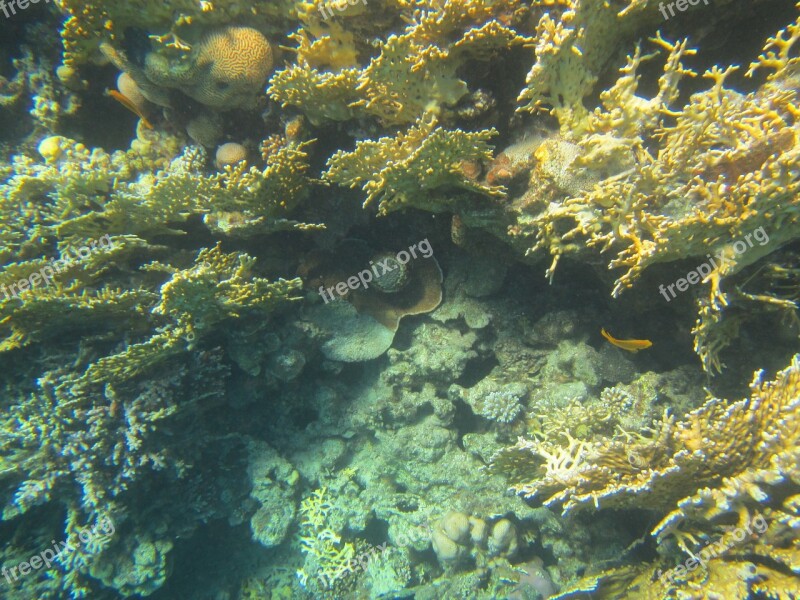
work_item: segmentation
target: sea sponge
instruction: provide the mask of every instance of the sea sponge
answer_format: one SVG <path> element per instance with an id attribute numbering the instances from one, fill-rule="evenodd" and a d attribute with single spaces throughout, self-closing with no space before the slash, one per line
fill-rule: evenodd
<path id="1" fill-rule="evenodd" d="M 144 72 L 149 80 L 160 86 L 178 89 L 204 105 L 227 110 L 235 108 L 251 108 L 255 106 L 258 96 L 262 91 L 273 65 L 272 47 L 266 37 L 257 30 L 249 27 L 228 26 L 208 31 L 189 55 L 181 60 L 175 60 L 162 52 L 151 52 L 146 55 Z"/>
<path id="2" fill-rule="evenodd" d="M 234 165 L 247 159 L 247 151 L 245 147 L 238 143 L 230 142 L 221 145 L 217 149 L 215 159 L 215 164 L 218 169 L 223 169 L 225 166 Z"/>

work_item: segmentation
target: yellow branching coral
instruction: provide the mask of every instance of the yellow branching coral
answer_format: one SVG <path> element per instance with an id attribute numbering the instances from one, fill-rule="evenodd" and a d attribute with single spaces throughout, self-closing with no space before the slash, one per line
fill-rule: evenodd
<path id="1" fill-rule="evenodd" d="M 502 187 L 483 185 L 467 176 L 462 169 L 463 161 L 490 160 L 491 148 L 487 143 L 488 138 L 495 134 L 493 130 L 471 133 L 460 130 L 448 130 L 436 126 L 435 120 L 429 119 L 417 123 L 404 133 L 399 133 L 395 138 L 387 137 L 359 142 L 353 152 L 338 151 L 329 161 L 329 170 L 324 174 L 328 180 L 350 187 L 361 187 L 367 194 L 364 207 L 378 200 L 379 213 L 384 214 L 407 207 L 415 207 L 430 211 L 444 211 L 459 199 L 445 193 L 449 189 L 458 188 L 492 196 L 502 196 Z"/>
<path id="2" fill-rule="evenodd" d="M 538 8 L 543 8 L 536 30 L 534 50 L 537 60 L 527 77 L 527 85 L 517 100 L 525 105 L 522 109 L 532 111 L 550 108 L 559 119 L 563 132 L 580 129 L 585 121 L 586 110 L 582 103 L 583 98 L 590 93 L 598 75 L 616 48 L 626 38 L 632 37 L 636 30 L 656 22 L 659 17 L 655 3 L 636 2 L 622 11 L 610 3 L 581 0 L 538 0 L 533 4 Z M 640 4 L 635 11 L 633 4 Z"/>
<path id="3" fill-rule="evenodd" d="M 319 123 L 324 119 L 343 120 L 358 116 L 375 116 L 385 125 L 410 124 L 429 112 L 437 114 L 454 105 L 469 93 L 469 88 L 456 72 L 470 59 L 489 59 L 495 52 L 529 41 L 509 26 L 525 11 L 520 0 L 499 0 L 492 2 L 473 0 L 446 0 L 435 8 L 414 5 L 414 10 L 407 18 L 409 23 L 402 34 L 389 36 L 380 46 L 380 52 L 363 69 L 356 64 L 357 56 L 353 35 L 336 23 L 322 25 L 307 7 L 301 14 L 308 23 L 292 36 L 298 43 L 296 64 L 276 73 L 268 90 L 272 98 L 283 105 L 298 105 L 314 123 Z M 331 72 L 320 70 L 329 65 Z M 357 86 L 349 87 L 354 79 Z"/>
<path id="4" fill-rule="evenodd" d="M 300 297 L 296 295 L 302 286 L 301 279 L 270 281 L 252 275 L 255 259 L 240 253 L 225 254 L 217 246 L 199 253 L 192 268 L 180 270 L 156 263 L 150 265 L 149 270 L 172 272 L 172 277 L 160 288 L 160 302 L 152 309 L 152 313 L 166 318 L 168 325 L 145 342 L 130 345 L 120 353 L 99 359 L 87 369 L 86 380 L 95 383 L 128 379 L 165 359 L 192 346 L 198 338 L 226 319 L 238 318 L 244 314 L 258 312 L 268 315 L 279 307 Z"/>
<path id="5" fill-rule="evenodd" d="M 210 226 L 229 221 L 231 212 L 239 212 L 240 216 L 236 221 L 251 234 L 286 227 L 285 218 L 308 194 L 307 161 L 307 144 L 280 147 L 268 156 L 266 168 L 251 167 L 245 161 L 226 167 L 223 172 L 210 175 L 204 174 L 204 156 L 198 148 L 190 147 L 164 171 L 146 175 L 131 183 L 118 182 L 114 192 L 101 210 L 65 220 L 57 227 L 61 235 L 80 233 L 86 235 L 110 232 L 136 232 L 140 235 L 175 232 L 174 225 L 184 221 L 191 215 L 206 215 Z M 232 222 L 219 229 L 235 229 L 238 223 Z"/>
<path id="6" fill-rule="evenodd" d="M 327 120 L 344 121 L 354 117 L 356 113 L 352 106 L 360 97 L 355 90 L 358 84 L 358 69 L 353 68 L 343 69 L 336 73 L 324 72 L 293 65 L 276 73 L 270 81 L 270 95 L 283 105 L 303 106 L 304 112 L 311 123 L 318 125 Z"/>
<path id="7" fill-rule="evenodd" d="M 295 3 L 291 0 L 276 0 L 255 5 L 237 0 L 215 0 L 211 2 L 200 2 L 196 0 L 177 0 L 167 4 L 153 0 L 138 0 L 122 3 L 111 0 L 55 0 L 55 4 L 67 16 L 62 32 L 65 65 L 74 66 L 84 61 L 96 51 L 100 42 L 104 41 L 116 44 L 123 40 L 128 28 L 136 28 L 150 32 L 152 39 L 179 54 L 186 52 L 192 47 L 191 32 L 192 27 L 207 27 L 225 25 L 235 22 L 243 22 L 267 32 L 278 30 L 294 18 Z"/>
<path id="8" fill-rule="evenodd" d="M 664 515 L 652 532 L 659 544 L 672 537 L 691 556 L 713 542 L 726 562 L 757 563 L 749 566 L 749 575 L 736 580 L 749 591 L 786 589 L 778 598 L 793 598 L 789 590 L 800 589 L 798 515 L 800 489 L 800 358 L 797 354 L 790 365 L 772 381 L 764 382 L 762 371 L 755 376 L 750 398 L 731 403 L 712 398 L 680 422 L 665 417 L 648 436 L 626 441 L 580 442 L 568 437 L 568 447 L 521 441 L 495 458 L 493 467 L 510 475 L 515 490 L 529 498 L 542 496 L 548 506 L 561 505 L 566 513 L 578 508 L 643 508 Z M 655 567 L 645 565 L 597 575 L 575 588 L 600 592 L 600 598 L 658 597 L 656 590 L 663 591 L 664 581 L 655 581 Z M 635 579 L 645 588 L 652 588 L 653 595 L 637 596 L 612 595 L 610 583 L 621 576 L 629 583 Z M 692 591 L 705 575 L 696 573 L 684 577 L 679 570 L 677 584 Z M 761 518 L 765 523 L 755 536 L 736 533 Z M 726 567 L 721 559 L 717 564 L 710 560 L 705 576 Z M 721 594 L 727 584 L 721 578 L 718 588 L 705 588 Z"/>
<path id="9" fill-rule="evenodd" d="M 763 54 L 750 66 L 749 77 L 759 68 L 771 71 L 761 88 L 745 95 L 726 86 L 726 81 L 737 67 L 713 67 L 702 76 L 711 83 L 707 90 L 694 94 L 684 108 L 674 108 L 681 79 L 695 74 L 682 63 L 695 52 L 684 42 L 668 42 L 659 36 L 651 40 L 668 53 L 657 93 L 648 100 L 637 95 L 637 76 L 641 63 L 655 55 L 642 56 L 638 49 L 629 59 L 616 84 L 601 94 L 602 107 L 585 116 L 579 126 L 569 127 L 561 140 L 547 140 L 534 152 L 538 162 L 530 190 L 543 189 L 550 180 L 549 202 L 516 202 L 517 222 L 508 231 L 521 240 L 535 239 L 528 251 L 548 250 L 554 257 L 550 278 L 560 255 L 585 253 L 592 248 L 617 252 L 608 267 L 622 270 L 612 293 L 615 297 L 631 286 L 648 266 L 696 256 L 701 263 L 711 258 L 710 271 L 703 281 L 709 285 L 709 312 L 722 311 L 728 302 L 721 282 L 798 237 L 800 217 L 797 200 L 800 190 L 800 138 L 797 133 L 798 97 L 795 83 L 800 62 L 789 51 L 798 38 L 799 20 L 767 41 Z M 724 334 L 714 341 L 698 327 L 696 345 L 707 371 L 718 365 L 717 345 L 726 343 Z M 558 159 L 563 153 L 549 150 L 575 145 L 571 160 Z M 763 234 L 754 245 L 753 234 L 762 228 Z"/>
<path id="10" fill-rule="evenodd" d="M 353 570 L 352 563 L 355 556 L 355 546 L 349 542 L 342 542 L 340 536 L 331 529 L 327 519 L 333 506 L 324 498 L 328 488 L 323 487 L 314 491 L 310 496 L 302 501 L 300 510 L 301 516 L 301 527 L 299 538 L 303 550 L 308 556 L 307 563 L 302 569 L 298 570 L 297 574 L 303 586 L 309 586 L 309 576 L 314 576 L 321 581 L 323 589 L 329 589 L 338 580 Z"/>

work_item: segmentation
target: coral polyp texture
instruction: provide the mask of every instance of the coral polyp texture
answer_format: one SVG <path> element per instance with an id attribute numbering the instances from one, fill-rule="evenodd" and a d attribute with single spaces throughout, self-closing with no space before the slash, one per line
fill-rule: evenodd
<path id="1" fill-rule="evenodd" d="M 800 209 L 800 3 L 783 0 L 668 2 L 653 0 L 59 0 L 0 2 L 0 504 L 0 598 L 197 598 L 330 600 L 546 598 L 796 600 L 800 595 Z"/>

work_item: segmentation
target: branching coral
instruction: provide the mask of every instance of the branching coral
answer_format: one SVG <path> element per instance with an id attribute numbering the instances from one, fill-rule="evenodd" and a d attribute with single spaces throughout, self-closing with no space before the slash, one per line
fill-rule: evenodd
<path id="1" fill-rule="evenodd" d="M 328 527 L 327 517 L 333 507 L 325 498 L 327 489 L 323 487 L 314 491 L 310 496 L 302 501 L 300 511 L 302 518 L 299 538 L 303 550 L 307 555 L 307 563 L 297 574 L 304 587 L 310 586 L 314 589 L 320 588 L 327 590 L 348 573 L 352 571 L 352 563 L 355 556 L 355 546 L 349 542 L 342 542 L 340 536 Z M 313 577 L 320 582 L 309 581 L 309 577 Z"/>
<path id="2" fill-rule="evenodd" d="M 133 489 L 146 489 L 154 483 L 153 474 L 158 472 L 165 482 L 186 478 L 204 443 L 201 432 L 186 426 L 186 418 L 195 418 L 204 405 L 222 396 L 226 371 L 217 354 L 203 353 L 172 366 L 170 375 L 163 371 L 148 381 L 94 385 L 81 384 L 76 376 L 63 369 L 46 373 L 27 397 L 19 397 L 0 428 L 0 455 L 5 466 L 1 479 L 4 499 L 3 520 L 13 521 L 6 526 L 26 527 L 27 514 L 33 507 L 53 501 L 69 508 L 64 534 L 73 534 L 78 523 L 105 518 L 120 526 L 129 519 L 139 522 L 139 514 L 130 514 L 126 494 Z M 166 575 L 165 555 L 172 542 L 151 540 L 147 545 L 160 547 L 158 559 L 145 564 L 146 551 L 135 546 L 145 546 L 144 538 L 157 532 L 141 524 L 133 536 L 117 536 L 98 547 L 86 546 L 68 554 L 66 558 L 46 569 L 54 587 L 81 597 L 90 591 L 86 584 L 93 576 L 126 593 L 151 591 L 162 584 Z M 121 574 L 113 566 L 127 560 L 125 546 L 131 550 L 131 561 L 143 563 Z M 41 591 L 38 597 L 54 597 Z M 168 537 L 164 528 L 159 536 Z"/>
<path id="3" fill-rule="evenodd" d="M 508 231 L 529 247 L 530 253 L 545 249 L 554 257 L 548 274 L 551 278 L 561 254 L 585 254 L 588 248 L 618 252 L 608 267 L 624 269 L 613 290 L 614 297 L 633 284 L 650 265 L 696 256 L 703 263 L 710 251 L 714 260 L 705 280 L 709 285 L 709 311 L 720 311 L 728 303 L 720 283 L 798 236 L 800 213 L 794 200 L 800 191 L 800 173 L 798 157 L 796 77 L 800 60 L 791 57 L 791 49 L 800 35 L 800 22 L 796 22 L 767 41 L 764 52 L 746 73 L 750 78 L 758 70 L 768 71 L 766 82 L 756 91 L 744 95 L 726 86 L 726 81 L 736 68 L 714 67 L 703 74 L 712 86 L 693 95 L 684 107 L 675 109 L 681 79 L 694 74 L 683 63 L 693 52 L 685 42 L 670 43 L 659 36 L 652 41 L 668 53 L 657 93 L 647 101 L 636 94 L 641 63 L 653 57 L 634 52 L 615 85 L 601 94 L 602 107 L 584 117 L 579 127 L 570 127 L 557 147 L 574 144 L 576 153 L 559 168 L 546 169 L 548 161 L 563 162 L 563 153 L 551 152 L 552 139 L 534 151 L 539 163 L 530 187 L 532 196 L 515 201 L 516 222 Z M 699 338 L 697 350 L 707 370 L 718 364 L 714 349 Z M 753 233 L 763 227 L 767 239 L 753 245 Z M 560 179 L 549 176 L 548 172 L 561 173 Z"/>
<path id="4" fill-rule="evenodd" d="M 258 312 L 265 316 L 287 302 L 298 299 L 295 295 L 302 285 L 300 279 L 271 281 L 251 276 L 255 260 L 245 254 L 225 254 L 217 247 L 200 252 L 193 266 L 182 271 L 165 265 L 153 264 L 150 269 L 172 272 L 172 277 L 160 289 L 160 302 L 151 310 L 155 314 L 165 317 L 168 323 L 157 333 L 144 342 L 129 345 L 124 351 L 100 359 L 86 371 L 86 380 L 94 382 L 123 380 L 139 374 L 175 354 L 184 351 L 226 319 L 237 318 L 248 313 Z"/>
<path id="5" fill-rule="evenodd" d="M 378 210 L 382 215 L 408 206 L 436 212 L 446 210 L 461 198 L 444 193 L 458 188 L 493 196 L 500 196 L 503 188 L 479 184 L 464 173 L 461 166 L 462 161 L 489 159 L 492 153 L 487 141 L 494 131 L 470 133 L 459 130 L 448 130 L 436 126 L 435 119 L 420 122 L 394 138 L 389 137 L 359 142 L 353 152 L 338 151 L 329 161 L 329 169 L 325 177 L 334 182 L 351 187 L 361 186 L 367 194 L 366 207 L 378 199 Z"/>
<path id="6" fill-rule="evenodd" d="M 503 452 L 495 459 L 493 467 L 510 475 L 515 490 L 529 498 L 543 497 L 547 506 L 562 505 L 565 513 L 592 505 L 596 508 L 645 508 L 665 516 L 652 532 L 659 544 L 672 535 L 688 551 L 687 540 L 718 539 L 721 528 L 732 515 L 739 528 L 759 514 L 771 524 L 769 530 L 757 540 L 726 545 L 726 560 L 750 562 L 752 554 L 761 557 L 755 571 L 743 579 L 751 589 L 776 589 L 786 581 L 787 590 L 800 587 L 800 574 L 796 569 L 798 551 L 796 496 L 800 486 L 797 468 L 800 426 L 800 355 L 770 383 L 763 380 L 763 372 L 756 375 L 749 398 L 731 404 L 713 398 L 678 422 L 671 418 L 663 419 L 649 437 L 589 443 L 570 440 L 566 449 L 522 440 L 513 448 Z M 692 576 L 682 582 L 691 590 L 696 578 Z"/>
<path id="7" fill-rule="evenodd" d="M 293 36 L 299 42 L 297 64 L 277 73 L 272 80 L 269 92 L 273 99 L 284 105 L 296 105 L 305 111 L 314 123 L 324 119 L 343 120 L 358 115 L 375 116 L 385 125 L 411 124 L 429 113 L 438 114 L 452 107 L 469 92 L 467 84 L 456 73 L 469 59 L 485 59 L 503 49 L 524 43 L 526 39 L 509 26 L 525 10 L 519 0 L 499 0 L 488 2 L 477 0 L 446 0 L 434 8 L 418 2 L 407 18 L 409 23 L 402 34 L 389 36 L 380 47 L 380 53 L 362 70 L 356 64 L 353 36 L 338 25 L 321 26 L 311 11 L 302 13 L 308 24 Z M 332 73 L 318 69 L 324 59 L 335 68 Z"/>

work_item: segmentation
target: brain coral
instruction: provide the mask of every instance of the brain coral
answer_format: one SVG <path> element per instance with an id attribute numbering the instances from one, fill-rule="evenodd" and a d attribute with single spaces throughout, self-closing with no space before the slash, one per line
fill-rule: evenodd
<path id="1" fill-rule="evenodd" d="M 145 73 L 149 80 L 158 85 L 179 89 L 187 95 L 205 105 L 225 109 L 254 106 L 258 95 L 263 89 L 273 65 L 272 47 L 265 36 L 255 29 L 248 27 L 228 26 L 211 30 L 205 34 L 186 60 L 174 60 L 159 52 L 149 52 L 145 62 Z"/>

